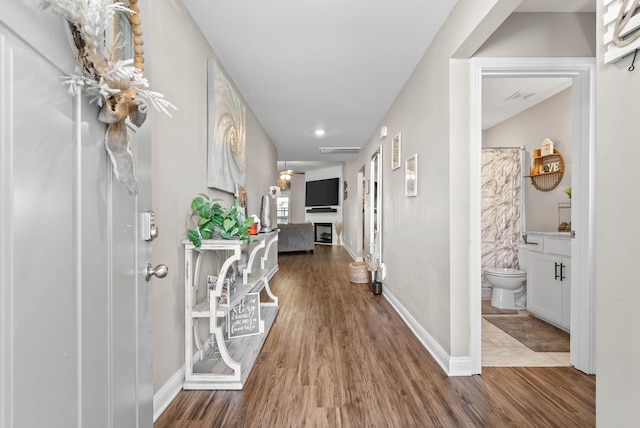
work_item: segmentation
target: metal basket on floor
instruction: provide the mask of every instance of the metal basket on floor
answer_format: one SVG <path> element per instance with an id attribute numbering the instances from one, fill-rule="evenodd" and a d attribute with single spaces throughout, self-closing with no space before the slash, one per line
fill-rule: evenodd
<path id="1" fill-rule="evenodd" d="M 367 264 L 364 262 L 353 262 L 349 264 L 349 269 L 348 273 L 349 281 L 353 283 L 369 283 L 370 281 L 369 274 L 367 268 Z"/>

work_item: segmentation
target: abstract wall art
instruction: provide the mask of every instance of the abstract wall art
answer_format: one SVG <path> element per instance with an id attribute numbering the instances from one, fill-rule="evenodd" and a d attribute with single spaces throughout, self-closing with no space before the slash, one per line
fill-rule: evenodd
<path id="1" fill-rule="evenodd" d="M 208 147 L 207 186 L 231 193 L 235 192 L 237 188 L 246 184 L 246 127 L 245 123 L 246 111 L 245 105 L 216 62 L 211 60 L 208 64 Z"/>

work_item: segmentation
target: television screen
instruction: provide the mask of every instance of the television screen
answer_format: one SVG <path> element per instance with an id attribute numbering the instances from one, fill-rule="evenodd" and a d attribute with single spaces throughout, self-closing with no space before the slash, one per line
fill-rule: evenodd
<path id="1" fill-rule="evenodd" d="M 335 178 L 311 181 L 306 182 L 305 202 L 305 206 L 310 207 L 339 205 L 339 178 Z"/>

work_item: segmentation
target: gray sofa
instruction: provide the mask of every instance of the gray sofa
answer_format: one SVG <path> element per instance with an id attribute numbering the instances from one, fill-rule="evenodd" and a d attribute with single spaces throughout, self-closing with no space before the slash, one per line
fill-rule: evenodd
<path id="1" fill-rule="evenodd" d="M 278 252 L 309 251 L 313 253 L 314 249 L 314 232 L 313 223 L 294 223 L 278 224 L 279 233 L 278 236 Z"/>

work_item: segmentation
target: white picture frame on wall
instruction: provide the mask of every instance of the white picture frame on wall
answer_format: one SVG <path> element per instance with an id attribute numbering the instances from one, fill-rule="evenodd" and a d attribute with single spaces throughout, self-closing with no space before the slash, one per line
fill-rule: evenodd
<path id="1" fill-rule="evenodd" d="M 401 134 L 400 132 L 394 136 L 391 143 L 391 170 L 394 170 L 400 168 L 401 162 Z"/>
<path id="2" fill-rule="evenodd" d="M 417 196 L 418 192 L 418 154 L 416 153 L 409 157 L 405 161 L 405 196 L 409 197 L 413 197 Z"/>

